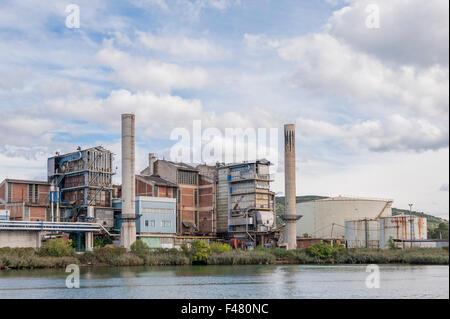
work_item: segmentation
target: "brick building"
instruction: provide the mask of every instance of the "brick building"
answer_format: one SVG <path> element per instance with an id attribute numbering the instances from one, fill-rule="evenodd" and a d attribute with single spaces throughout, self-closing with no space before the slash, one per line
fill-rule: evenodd
<path id="1" fill-rule="evenodd" d="M 49 200 L 50 184 L 44 181 L 36 181 L 12 179 L 5 179 L 0 185 L 0 210 L 10 210 L 10 220 L 15 221 L 44 221 L 49 220 Z"/>
<path id="2" fill-rule="evenodd" d="M 182 163 L 176 163 L 169 161 L 156 159 L 154 155 L 150 153 L 149 158 L 149 166 L 141 172 L 140 176 L 155 176 L 176 185 L 177 211 L 177 234 L 190 234 L 199 235 L 214 234 L 216 229 L 215 222 L 215 186 L 216 172 L 215 167 L 200 165 L 195 167 Z"/>

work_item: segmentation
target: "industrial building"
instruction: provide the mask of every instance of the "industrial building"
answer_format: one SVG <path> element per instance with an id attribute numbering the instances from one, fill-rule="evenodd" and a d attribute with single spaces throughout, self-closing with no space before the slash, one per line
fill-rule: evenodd
<path id="1" fill-rule="evenodd" d="M 371 219 L 349 220 L 345 222 L 345 236 L 348 248 L 378 248 L 385 249 L 390 248 L 392 244 L 400 248 L 423 247 L 434 247 L 427 244 L 427 222 L 426 218 L 408 215 L 392 216 L 382 217 L 375 219 Z"/>
<path id="2" fill-rule="evenodd" d="M 177 204 L 177 222 L 176 227 L 178 235 L 210 235 L 215 234 L 216 230 L 215 211 L 215 167 L 200 165 L 196 168 L 184 163 L 177 163 L 161 159 L 157 159 L 152 152 L 149 156 L 149 166 L 140 173 L 140 176 L 148 176 L 148 178 L 158 178 L 166 182 L 170 183 L 169 188 L 158 188 L 158 192 L 165 191 L 167 195 L 176 194 Z"/>
<path id="3" fill-rule="evenodd" d="M 89 216 L 89 218 L 95 218 L 96 222 L 101 223 L 104 227 L 111 228 L 113 224 L 112 195 L 112 176 L 114 173 L 112 168 L 113 154 L 109 151 L 100 146 L 83 150 L 80 148 L 75 152 L 55 156 L 48 159 L 48 182 L 51 186 L 50 199 L 50 203 L 53 220 L 58 221 L 79 221 L 88 218 L 88 206 L 94 206 L 94 216 Z"/>
<path id="4" fill-rule="evenodd" d="M 136 214 L 135 225 L 136 223 L 136 236 L 148 244 L 152 248 L 173 248 L 174 246 L 176 234 L 176 198 L 160 197 L 136 196 L 135 204 Z M 121 212 L 122 204 L 121 199 L 113 199 L 113 205 L 116 210 L 115 215 L 115 229 L 120 231 L 122 224 Z"/>
<path id="5" fill-rule="evenodd" d="M 392 200 L 350 197 L 331 197 L 296 203 L 295 148 L 295 125 L 289 124 L 284 126 L 285 150 L 285 212 L 282 218 L 285 223 L 282 233 L 276 228 L 275 195 L 270 186 L 273 180 L 269 169 L 272 164 L 265 159 L 231 164 L 219 163 L 213 166 L 202 164 L 196 166 L 159 159 L 152 152 L 148 156 L 149 165 L 136 176 L 135 169 L 135 116 L 131 114 L 122 114 L 122 185 L 112 185 L 113 168 L 113 154 L 100 146 L 84 149 L 78 148 L 76 152 L 50 157 L 47 163 L 48 181 L 33 181 L 13 179 L 5 179 L 0 185 L 0 219 L 3 229 L 13 231 L 20 237 L 27 224 L 12 224 L 16 222 L 42 222 L 41 226 L 32 225 L 33 231 L 40 232 L 45 228 L 50 232 L 85 232 L 86 248 L 93 249 L 93 234 L 103 232 L 115 237 L 108 230 L 120 231 L 120 245 L 128 249 L 138 236 L 152 248 L 173 248 L 194 238 L 215 239 L 232 239 L 242 247 L 275 244 L 287 249 L 304 248 L 316 242 L 342 243 L 346 241 L 348 247 L 387 248 L 394 242 L 399 247 L 431 247 L 427 237 L 426 219 L 412 216 L 392 216 Z M 33 246 L 37 244 L 34 235 L 24 240 Z"/>
<path id="6" fill-rule="evenodd" d="M 0 210 L 4 210 L 8 211 L 8 219 L 14 221 L 43 221 L 50 220 L 49 211 L 49 198 L 50 184 L 44 181 L 37 181 L 13 179 L 5 179 L 0 185 Z"/>
<path id="7" fill-rule="evenodd" d="M 297 215 L 303 216 L 301 222 L 297 223 L 297 236 L 303 237 L 306 233 L 309 237 L 320 238 L 344 238 L 345 234 L 345 222 L 348 220 L 371 219 L 376 219 L 380 217 L 388 217 L 392 215 L 392 205 L 393 201 L 388 199 L 374 199 L 368 198 L 346 197 L 339 196 L 314 200 L 298 203 L 296 205 Z"/>
<path id="8" fill-rule="evenodd" d="M 217 233 L 227 237 L 247 238 L 252 242 L 264 242 L 264 236 L 268 236 L 271 231 L 276 227 L 276 217 L 274 207 L 274 198 L 275 194 L 270 189 L 270 183 L 273 179 L 269 173 L 270 162 L 264 159 L 250 162 L 222 165 L 217 168 L 217 198 L 216 202 L 217 208 Z"/>

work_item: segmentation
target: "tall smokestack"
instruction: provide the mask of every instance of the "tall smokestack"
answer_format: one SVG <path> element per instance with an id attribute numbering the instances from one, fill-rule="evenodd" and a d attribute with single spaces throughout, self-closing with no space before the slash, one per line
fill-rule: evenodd
<path id="1" fill-rule="evenodd" d="M 295 124 L 288 124 L 284 126 L 285 146 L 285 214 L 283 218 L 286 223 L 284 238 L 287 249 L 296 249 L 297 244 L 296 239 L 296 222 L 301 216 L 296 216 L 296 181 L 295 158 Z"/>
<path id="2" fill-rule="evenodd" d="M 156 160 L 155 154 L 153 153 L 149 153 L 149 174 L 150 176 L 154 174 L 154 164 Z"/>
<path id="3" fill-rule="evenodd" d="M 122 114 L 121 118 L 122 120 L 122 221 L 120 243 L 121 246 L 129 250 L 131 245 L 136 241 L 135 208 L 135 115 L 131 114 Z"/>

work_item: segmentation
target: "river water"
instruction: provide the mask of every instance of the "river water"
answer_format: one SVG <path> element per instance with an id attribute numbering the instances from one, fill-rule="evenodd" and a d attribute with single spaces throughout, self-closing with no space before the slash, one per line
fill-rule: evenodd
<path id="1" fill-rule="evenodd" d="M 58 270 L 51 269 L 39 270 L 17 270 L 0 271 L 0 298 L 109 298 L 187 298 L 191 299 L 202 298 L 255 298 L 388 298 L 449 298 L 449 266 L 379 265 L 380 283 L 378 288 L 367 289 L 366 279 L 371 273 L 366 272 L 366 265 L 245 265 L 241 266 L 190 266 L 168 267 L 117 267 L 80 268 L 80 289 L 66 289 L 66 278 L 68 274 L 64 269 Z"/>

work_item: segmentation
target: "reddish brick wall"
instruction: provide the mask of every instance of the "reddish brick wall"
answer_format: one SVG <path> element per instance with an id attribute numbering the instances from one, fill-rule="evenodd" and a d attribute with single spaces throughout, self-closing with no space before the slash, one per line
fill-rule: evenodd
<path id="1" fill-rule="evenodd" d="M 49 198 L 50 186 L 44 185 L 39 185 L 39 189 L 38 198 L 39 203 L 49 203 Z"/>
<path id="2" fill-rule="evenodd" d="M 7 201 L 6 200 L 6 183 L 5 183 L 1 186 L 0 187 L 0 199 Z"/>
<path id="3" fill-rule="evenodd" d="M 206 211 L 204 212 L 199 212 L 199 226 L 198 224 L 199 231 L 197 231 L 201 234 L 208 234 L 213 232 L 213 224 L 212 211 Z"/>
<path id="4" fill-rule="evenodd" d="M 136 196 L 147 196 L 151 197 L 152 195 L 152 185 L 149 184 L 141 181 L 137 179 L 135 179 L 135 184 L 136 184 L 135 188 Z"/>
<path id="5" fill-rule="evenodd" d="M 23 206 L 21 205 L 19 206 L 7 206 L 7 209 L 10 210 L 10 220 L 14 220 L 18 221 L 22 220 L 23 216 Z"/>
<path id="6" fill-rule="evenodd" d="M 158 186 L 158 197 L 170 198 L 174 198 L 174 190 L 173 192 L 174 187 L 164 186 Z"/>
<path id="7" fill-rule="evenodd" d="M 11 191 L 12 193 L 11 198 L 11 202 L 17 203 L 20 202 L 28 201 L 28 184 L 25 184 L 11 183 Z"/>
<path id="8" fill-rule="evenodd" d="M 193 208 L 194 206 L 194 188 L 190 187 L 186 187 L 182 185 L 179 185 L 179 191 L 181 192 L 181 196 L 180 209 L 182 210 L 188 208 Z"/>
<path id="9" fill-rule="evenodd" d="M 30 216 L 30 220 L 33 221 L 37 221 L 46 220 L 46 208 L 44 207 L 29 207 Z"/>
<path id="10" fill-rule="evenodd" d="M 213 206 L 214 204 L 214 188 L 212 187 L 207 187 L 209 188 L 199 189 L 199 205 L 200 207 L 204 207 Z"/>

